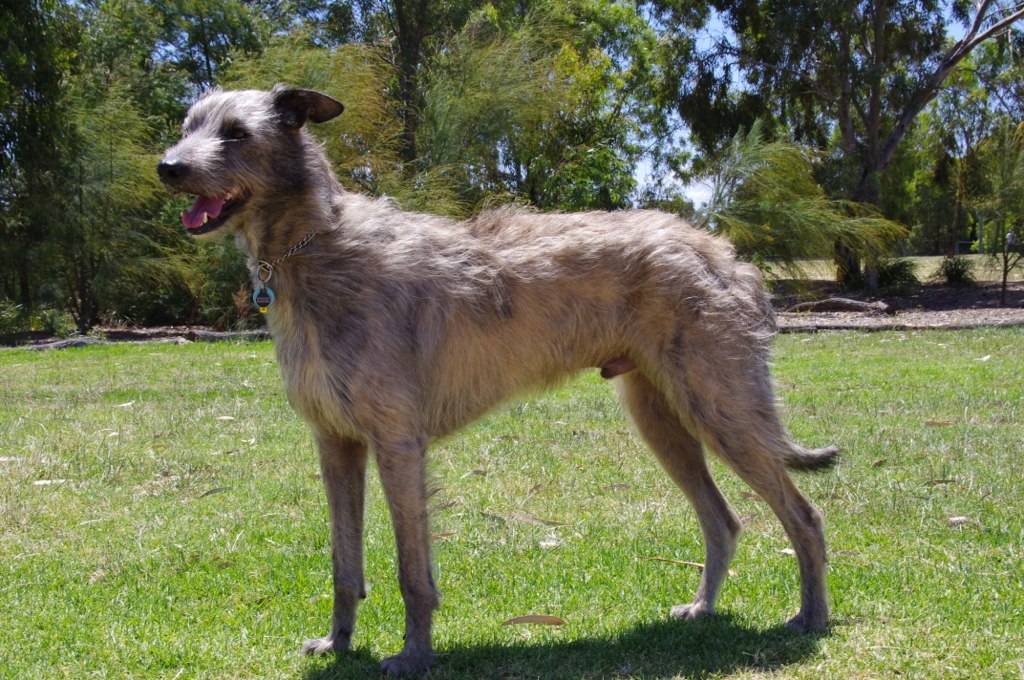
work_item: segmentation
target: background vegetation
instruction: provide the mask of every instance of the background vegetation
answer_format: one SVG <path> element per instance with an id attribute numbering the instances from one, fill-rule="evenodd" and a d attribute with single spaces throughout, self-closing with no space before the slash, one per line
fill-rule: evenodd
<path id="1" fill-rule="evenodd" d="M 339 0 L 9 0 L 0 11 L 0 333 L 32 328 L 88 330 L 99 323 L 204 323 L 225 326 L 255 322 L 245 301 L 246 272 L 229 244 L 202 246 L 189 240 L 177 224 L 182 202 L 161 190 L 153 170 L 160 151 L 175 139 L 184 110 L 201 90 L 211 86 L 266 87 L 278 81 L 322 89 L 346 102 L 347 114 L 319 131 L 347 187 L 392 196 L 408 207 L 459 217 L 496 203 L 522 203 L 549 210 L 616 209 L 640 205 L 672 210 L 733 238 L 746 258 L 764 262 L 835 255 L 842 284 L 873 286 L 882 255 L 991 252 L 1009 272 L 1020 260 L 1024 186 L 1022 31 L 1015 30 L 1024 5 L 1003 0 L 809 2 L 657 0 Z M 702 179 L 713 188 L 711 202 L 694 207 L 685 188 Z"/>

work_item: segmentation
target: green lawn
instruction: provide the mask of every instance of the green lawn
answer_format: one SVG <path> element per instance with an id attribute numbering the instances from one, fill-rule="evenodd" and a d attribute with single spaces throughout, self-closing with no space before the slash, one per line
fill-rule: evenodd
<path id="1" fill-rule="evenodd" d="M 990 256 L 982 254 L 970 254 L 962 256 L 974 264 L 974 274 L 978 282 L 997 282 L 1001 280 L 1000 265 Z M 916 265 L 916 275 L 923 282 L 942 281 L 936 274 L 944 256 L 912 256 L 900 259 L 908 259 Z M 806 260 L 800 266 L 800 270 L 803 276 L 809 279 L 834 280 L 835 276 L 835 265 L 830 259 Z M 1009 281 L 1019 281 L 1024 279 L 1024 268 L 1019 267 L 1010 272 Z M 785 273 L 779 274 L 785 278 Z"/>
<path id="2" fill-rule="evenodd" d="M 667 619 L 670 605 L 689 600 L 700 576 L 694 567 L 649 558 L 702 562 L 704 552 L 693 512 L 630 432 L 607 385 L 590 374 L 555 392 L 514 405 L 433 448 L 435 560 L 443 599 L 434 630 L 440 661 L 429 678 L 913 677 L 1020 678 L 1024 672 L 1024 328 L 957 332 L 786 335 L 776 343 L 776 375 L 793 434 L 808 445 L 840 444 L 845 454 L 836 471 L 797 479 L 826 516 L 834 624 L 828 636 L 799 636 L 780 627 L 799 605 L 796 566 L 781 528 L 765 504 L 716 462 L 715 475 L 747 526 L 715 617 L 695 624 Z M 394 573 L 394 545 L 378 483 L 371 484 L 367 521 L 367 599 L 362 607 L 352 655 L 314 660 L 297 654 L 303 638 L 326 633 L 331 603 L 326 508 L 311 440 L 284 400 L 270 344 L 107 345 L 53 353 L 0 350 L 0 678 L 375 678 L 377 661 L 401 647 L 402 608 Z M 512 616 L 558 615 L 566 625 L 500 625 Z"/>

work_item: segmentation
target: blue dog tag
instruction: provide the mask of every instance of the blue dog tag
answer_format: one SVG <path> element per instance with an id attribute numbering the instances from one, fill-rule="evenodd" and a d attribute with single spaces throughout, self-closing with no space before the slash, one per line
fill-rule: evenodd
<path id="1" fill-rule="evenodd" d="M 267 313 L 269 307 L 275 300 L 275 295 L 272 289 L 262 285 L 260 288 L 255 290 L 252 298 L 261 313 Z"/>

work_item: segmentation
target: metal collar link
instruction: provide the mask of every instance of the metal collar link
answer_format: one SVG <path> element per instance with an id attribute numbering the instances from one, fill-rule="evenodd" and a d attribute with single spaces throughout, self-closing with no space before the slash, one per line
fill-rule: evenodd
<path id="1" fill-rule="evenodd" d="M 267 313 L 269 306 L 275 301 L 275 295 L 272 289 L 267 285 L 273 274 L 274 268 L 284 260 L 292 256 L 309 244 L 321 231 L 314 231 L 309 233 L 302 239 L 290 247 L 279 257 L 272 262 L 258 259 L 255 272 L 256 276 L 260 283 L 259 287 L 254 290 L 253 300 L 261 313 Z"/>

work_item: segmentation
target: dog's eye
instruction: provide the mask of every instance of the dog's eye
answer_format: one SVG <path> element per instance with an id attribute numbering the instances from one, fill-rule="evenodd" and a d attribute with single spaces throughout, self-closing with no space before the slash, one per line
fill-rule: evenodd
<path id="1" fill-rule="evenodd" d="M 229 140 L 236 141 L 244 140 L 249 137 L 248 131 L 244 128 L 240 126 L 233 126 L 225 131 L 225 138 Z"/>

